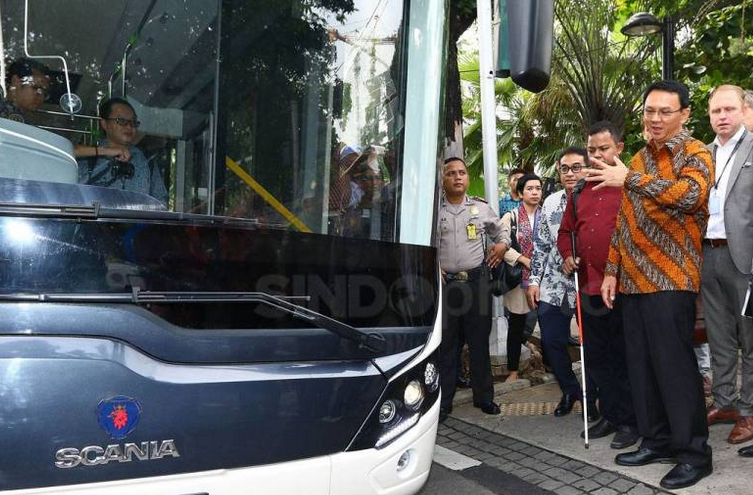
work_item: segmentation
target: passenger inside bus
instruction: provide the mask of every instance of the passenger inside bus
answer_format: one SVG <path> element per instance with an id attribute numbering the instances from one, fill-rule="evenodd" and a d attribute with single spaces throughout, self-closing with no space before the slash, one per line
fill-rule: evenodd
<path id="1" fill-rule="evenodd" d="M 86 184 L 121 189 L 146 194 L 166 204 L 168 193 L 159 167 L 149 163 L 143 152 L 133 145 L 140 122 L 132 105 L 124 99 L 112 98 L 102 103 L 100 107 L 101 127 L 106 137 L 95 146 L 76 146 L 77 156 L 88 158 L 79 161 L 79 182 Z"/>
<path id="2" fill-rule="evenodd" d="M 30 115 L 42 106 L 49 96 L 50 84 L 49 72 L 46 66 L 33 60 L 25 58 L 19 58 L 8 66 L 6 77 L 6 88 L 7 94 L 0 102 L 0 117 L 18 122 L 25 123 Z"/>

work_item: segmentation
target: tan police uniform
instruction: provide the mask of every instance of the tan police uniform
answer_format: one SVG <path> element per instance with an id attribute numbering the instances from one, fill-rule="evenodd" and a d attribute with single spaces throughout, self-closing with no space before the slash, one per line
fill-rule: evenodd
<path id="1" fill-rule="evenodd" d="M 457 354 L 458 336 L 462 332 L 469 347 L 471 379 L 474 400 L 474 404 L 490 404 L 493 400 L 493 388 L 489 350 L 489 337 L 491 329 L 491 295 L 488 289 L 488 271 L 484 262 L 486 250 L 484 244 L 504 243 L 510 245 L 509 230 L 504 228 L 499 217 L 483 199 L 466 196 L 460 204 L 449 203 L 443 195 L 439 208 L 438 243 L 440 265 L 446 274 L 443 290 L 443 337 L 441 347 L 442 406 L 444 412 L 450 412 L 454 395 L 458 363 Z"/>

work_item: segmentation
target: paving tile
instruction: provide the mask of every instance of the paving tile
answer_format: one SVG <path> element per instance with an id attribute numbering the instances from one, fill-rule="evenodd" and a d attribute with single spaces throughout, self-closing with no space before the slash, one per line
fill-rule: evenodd
<path id="1" fill-rule="evenodd" d="M 539 484 L 549 479 L 551 479 L 539 472 L 534 472 L 528 476 L 524 476 L 523 479 L 529 483 L 534 484 Z"/>
<path id="2" fill-rule="evenodd" d="M 601 485 L 589 479 L 583 479 L 572 483 L 572 487 L 573 486 L 582 490 L 586 492 L 590 492 L 599 489 Z M 639 494 L 642 495 L 647 495 L 645 494 Z"/>
<path id="3" fill-rule="evenodd" d="M 588 465 L 575 471 L 576 473 L 585 478 L 589 478 L 601 472 L 599 469 L 593 466 Z"/>
<path id="4" fill-rule="evenodd" d="M 591 477 L 591 479 L 603 485 L 608 485 L 610 484 L 619 478 L 619 476 L 613 473 L 605 471 L 603 471 L 596 475 Z"/>
<path id="5" fill-rule="evenodd" d="M 537 485 L 544 490 L 548 490 L 553 491 L 565 485 L 561 482 L 556 480 L 547 480 Z"/>
<path id="6" fill-rule="evenodd" d="M 612 489 L 603 487 L 593 492 L 591 492 L 591 495 L 617 495 L 617 493 L 619 493 Z"/>
<path id="7" fill-rule="evenodd" d="M 587 464 L 583 462 L 575 460 L 568 460 L 567 462 L 560 466 L 563 468 L 572 471 L 577 471 L 577 470 L 587 466 Z"/>
<path id="8" fill-rule="evenodd" d="M 621 493 L 625 493 L 629 492 L 632 488 L 636 486 L 636 483 L 631 481 L 624 478 L 621 478 L 608 485 L 609 487 Z"/>
<path id="9" fill-rule="evenodd" d="M 531 475 L 536 473 L 536 471 L 532 469 L 524 467 L 522 467 L 522 468 L 510 474 L 512 474 L 516 476 L 516 477 L 523 478 L 526 476 Z"/>
<path id="10" fill-rule="evenodd" d="M 641 483 L 633 487 L 629 492 L 628 490 L 628 495 L 654 495 L 655 491 L 651 488 Z"/>
<path id="11" fill-rule="evenodd" d="M 506 458 L 512 461 L 517 461 L 526 457 L 525 455 L 518 452 L 512 452 L 504 456 Z"/>
<path id="12" fill-rule="evenodd" d="M 522 453 L 530 456 L 534 456 L 537 454 L 542 450 L 537 447 L 531 446 L 519 451 Z"/>
<path id="13" fill-rule="evenodd" d="M 558 488 L 553 491 L 558 495 L 581 495 L 585 492 L 583 492 L 571 486 L 565 485 L 563 486 Z"/>
<path id="14" fill-rule="evenodd" d="M 557 456 L 552 458 L 545 461 L 547 465 L 554 466 L 560 466 L 565 463 L 569 459 L 559 456 Z"/>
<path id="15" fill-rule="evenodd" d="M 547 451 L 543 450 L 533 456 L 536 457 L 534 458 L 545 461 L 552 458 L 557 457 L 557 454 Z"/>

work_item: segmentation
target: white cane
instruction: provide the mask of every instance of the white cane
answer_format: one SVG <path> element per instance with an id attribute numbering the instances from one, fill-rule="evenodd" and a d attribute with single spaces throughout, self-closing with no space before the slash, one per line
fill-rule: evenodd
<path id="1" fill-rule="evenodd" d="M 584 431 L 585 449 L 589 448 L 588 416 L 586 374 L 586 367 L 584 355 L 584 344 L 581 309 L 581 302 L 579 292 L 579 283 L 577 267 L 574 272 L 576 308 L 576 317 L 579 333 L 582 385 L 582 407 L 584 426 Z M 571 232 L 572 256 L 576 260 L 575 241 L 575 232 Z"/>

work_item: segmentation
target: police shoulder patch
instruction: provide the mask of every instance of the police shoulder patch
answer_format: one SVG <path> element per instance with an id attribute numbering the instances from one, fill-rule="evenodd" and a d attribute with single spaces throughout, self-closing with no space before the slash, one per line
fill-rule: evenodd
<path id="1" fill-rule="evenodd" d="M 489 203 L 483 198 L 476 196 L 470 196 L 470 199 L 476 201 L 487 204 Z"/>

